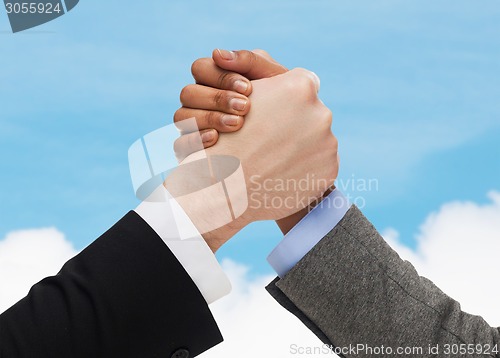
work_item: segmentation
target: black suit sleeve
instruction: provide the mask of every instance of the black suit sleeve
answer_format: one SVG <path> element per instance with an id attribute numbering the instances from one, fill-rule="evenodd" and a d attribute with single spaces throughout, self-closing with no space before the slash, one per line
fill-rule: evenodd
<path id="1" fill-rule="evenodd" d="M 193 357 L 221 342 L 222 337 L 203 297 L 190 277 L 154 230 L 134 212 L 130 212 L 113 227 L 74 258 L 67 262 L 56 276 L 47 278 L 32 287 L 27 296 L 0 316 L 0 358 L 46 357 L 55 358 L 83 357 L 87 358 L 106 357 L 135 357 L 139 358 L 156 357 Z"/>

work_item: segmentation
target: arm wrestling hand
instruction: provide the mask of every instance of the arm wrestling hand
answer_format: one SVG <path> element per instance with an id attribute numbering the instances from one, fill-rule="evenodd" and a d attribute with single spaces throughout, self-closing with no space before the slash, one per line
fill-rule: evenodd
<path id="1" fill-rule="evenodd" d="M 196 60 L 192 66 L 192 73 L 196 83 L 222 90 L 240 87 L 239 83 L 248 79 L 255 80 L 272 77 L 287 72 L 286 68 L 275 60 L 265 51 L 260 49 L 251 51 L 244 50 L 240 51 L 229 51 L 217 49 L 213 51 L 212 58 L 204 58 Z M 205 138 L 208 134 L 203 134 L 210 131 L 209 140 L 204 142 L 205 148 L 215 145 L 218 138 L 217 130 L 220 126 L 219 114 L 200 106 L 196 107 L 192 102 L 184 101 L 189 107 L 196 108 L 196 112 L 181 107 L 173 118 L 177 122 L 189 118 L 189 115 L 198 115 L 197 122 L 200 131 Z M 285 234 L 294 226 L 316 205 L 323 199 L 319 198 L 309 206 L 290 216 L 276 221 L 281 230 Z M 176 143 L 177 151 L 183 154 L 179 157 L 184 157 L 200 149 L 196 138 L 192 138 L 199 133 L 193 133 L 189 135 L 182 135 Z M 251 83 L 245 87 L 249 90 L 246 95 L 251 94 Z M 193 96 L 202 96 L 201 90 L 198 94 L 193 92 Z M 211 102 L 217 102 L 215 92 Z M 233 129 L 239 131 L 241 125 Z M 325 196 L 329 194 L 331 190 L 325 192 Z M 201 86 L 193 89 L 200 90 Z"/>
<path id="2" fill-rule="evenodd" d="M 260 220 L 278 220 L 291 215 L 305 208 L 313 201 L 321 197 L 333 184 L 338 172 L 337 149 L 337 142 L 330 129 L 332 117 L 331 111 L 316 97 L 320 82 L 313 73 L 302 69 L 296 69 L 283 74 L 267 79 L 252 82 L 253 91 L 250 97 L 252 108 L 246 117 L 245 126 L 237 132 L 220 134 L 217 145 L 206 149 L 206 154 L 210 157 L 225 155 L 230 155 L 239 159 L 243 169 L 246 186 L 245 199 L 248 205 L 244 213 L 233 222 L 203 236 L 214 252 L 239 230 L 249 223 Z M 190 200 L 183 202 L 181 197 L 179 203 L 189 215 L 196 217 L 199 205 Z M 198 153 L 194 153 L 185 160 L 192 160 Z M 197 226 L 201 221 L 194 220 Z M 224 202 L 216 199 L 212 202 Z"/>
<path id="3" fill-rule="evenodd" d="M 180 97 L 182 105 L 174 114 L 174 122 L 179 123 L 190 118 L 196 118 L 198 132 L 190 132 L 182 131 L 182 135 L 175 144 L 175 148 L 178 158 L 182 159 L 199 150 L 199 140 L 195 136 L 201 136 L 204 148 L 208 148 L 216 144 L 219 133 L 227 133 L 237 131 L 243 126 L 245 116 L 250 109 L 250 100 L 246 97 L 252 93 L 252 85 L 251 80 L 255 80 L 272 77 L 289 71 L 277 62 L 266 52 L 262 50 L 246 51 L 229 51 L 217 49 L 213 51 L 213 58 L 202 58 L 195 61 L 192 65 L 191 69 L 196 85 L 187 85 L 182 89 Z M 244 100 L 247 104 L 244 110 L 236 113 L 232 108 L 232 102 L 236 99 Z M 226 70 L 221 66 L 227 66 Z"/>

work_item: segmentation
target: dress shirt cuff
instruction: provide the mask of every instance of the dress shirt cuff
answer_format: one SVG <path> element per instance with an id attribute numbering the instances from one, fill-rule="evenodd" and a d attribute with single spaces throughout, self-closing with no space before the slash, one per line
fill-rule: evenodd
<path id="1" fill-rule="evenodd" d="M 267 258 L 268 261 L 281 279 L 323 238 L 336 226 L 345 215 L 351 206 L 346 197 L 336 188 L 329 195 L 301 220 L 287 233 L 283 239 Z"/>
<path id="2" fill-rule="evenodd" d="M 192 222 L 181 207 L 162 185 L 145 201 L 134 210 L 157 233 L 181 264 L 196 285 L 207 302 L 209 304 L 230 293 L 231 289 L 231 284 L 218 262 L 215 256 Z"/>

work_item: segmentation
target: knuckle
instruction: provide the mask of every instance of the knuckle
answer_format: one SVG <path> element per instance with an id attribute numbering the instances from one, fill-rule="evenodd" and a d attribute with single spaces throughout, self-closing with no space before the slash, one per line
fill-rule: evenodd
<path id="1" fill-rule="evenodd" d="M 193 89 L 194 91 L 193 85 L 187 85 L 189 86 L 185 86 L 181 91 L 180 96 L 180 100 L 183 104 L 191 99 L 193 95 Z"/>
<path id="2" fill-rule="evenodd" d="M 297 67 L 299 68 L 295 68 L 289 71 L 290 73 L 291 74 L 297 77 L 307 76 L 307 74 L 309 71 L 303 68 Z"/>
<path id="3" fill-rule="evenodd" d="M 321 116 L 322 120 L 329 130 L 330 129 L 333 122 L 333 112 L 327 107 L 323 105 L 322 111 L 322 115 Z"/>
<path id="4" fill-rule="evenodd" d="M 185 143 L 185 135 L 182 136 L 175 140 L 173 147 L 174 147 L 174 152 L 175 152 L 177 156 L 181 156 L 183 149 L 185 146 L 184 141 Z"/>
<path id="5" fill-rule="evenodd" d="M 242 62 L 246 64 L 245 67 L 246 71 L 244 72 L 248 72 L 254 67 L 257 60 L 257 56 L 254 52 L 246 50 L 243 50 L 238 53 L 238 56 L 241 58 Z"/>
<path id="6" fill-rule="evenodd" d="M 293 74 L 298 75 L 302 73 L 304 73 L 302 72 L 306 70 L 305 69 L 301 67 L 295 67 L 288 72 L 291 74 Z"/>
<path id="7" fill-rule="evenodd" d="M 174 143 L 174 151 L 178 159 L 183 159 L 191 154 L 195 152 L 203 149 L 203 146 L 199 132 L 192 132 L 194 133 L 185 134 L 178 138 Z"/>
<path id="8" fill-rule="evenodd" d="M 205 116 L 206 124 L 208 128 L 213 128 L 215 129 L 219 126 L 216 125 L 219 123 L 219 118 L 220 116 L 218 112 L 212 111 L 208 111 Z"/>
<path id="9" fill-rule="evenodd" d="M 253 67 L 257 61 L 258 59 L 257 60 L 257 55 L 254 53 L 250 51 L 247 51 L 249 58 L 250 65 Z"/>
<path id="10" fill-rule="evenodd" d="M 200 133 L 198 132 L 194 132 L 196 133 L 192 133 L 187 136 L 187 148 L 183 149 L 186 151 L 190 154 L 195 151 L 201 149 L 202 149 Z"/>
<path id="11" fill-rule="evenodd" d="M 217 88 L 220 89 L 226 89 L 230 87 L 231 78 L 233 77 L 231 73 L 229 72 L 224 72 L 220 74 L 218 79 L 217 82 Z"/>
<path id="12" fill-rule="evenodd" d="M 178 122 L 182 121 L 182 117 L 183 109 L 181 108 L 177 110 L 174 114 L 173 119 L 174 123 L 178 123 Z"/>
<path id="13" fill-rule="evenodd" d="M 200 73 L 204 71 L 211 60 L 212 59 L 206 58 L 200 58 L 193 62 L 192 66 L 191 67 L 191 71 L 192 75 L 196 78 Z"/>
<path id="14" fill-rule="evenodd" d="M 316 98 L 319 89 L 320 83 L 319 77 L 315 73 L 305 69 L 301 68 L 297 68 L 293 70 L 294 81 L 296 81 L 297 85 L 300 89 L 302 91 L 310 98 Z"/>
<path id="15" fill-rule="evenodd" d="M 298 90 L 300 91 L 302 96 L 306 99 L 311 100 L 317 98 L 317 86 L 313 77 L 309 71 L 302 69 L 298 69 L 298 72 L 296 73 L 294 81 Z"/>
<path id="16" fill-rule="evenodd" d="M 266 57 L 266 56 L 270 56 L 268 52 L 262 49 L 255 49 L 253 50 L 252 51 L 252 52 L 260 55 Z"/>
<path id="17" fill-rule="evenodd" d="M 174 123 L 176 127 L 180 132 L 181 134 L 188 133 L 198 130 L 198 124 L 196 118 L 192 116 L 189 110 L 182 108 L 174 113 Z"/>
<path id="18" fill-rule="evenodd" d="M 221 90 L 219 90 L 214 96 L 213 98 L 214 104 L 217 108 L 224 108 L 227 101 L 227 95 L 225 91 Z"/>

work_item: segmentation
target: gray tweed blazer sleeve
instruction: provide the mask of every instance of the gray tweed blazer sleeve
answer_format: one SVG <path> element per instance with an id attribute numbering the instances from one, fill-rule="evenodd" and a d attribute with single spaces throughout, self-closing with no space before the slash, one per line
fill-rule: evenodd
<path id="1" fill-rule="evenodd" d="M 490 327 L 481 317 L 462 312 L 459 303 L 446 295 L 429 280 L 419 275 L 410 263 L 401 259 L 382 238 L 371 224 L 354 205 L 337 226 L 324 238 L 282 279 L 276 278 L 266 289 L 281 305 L 295 315 L 326 344 L 331 345 L 345 357 L 485 357 L 500 357 L 500 333 L 498 328 Z M 360 350 L 353 350 L 354 345 Z"/>

